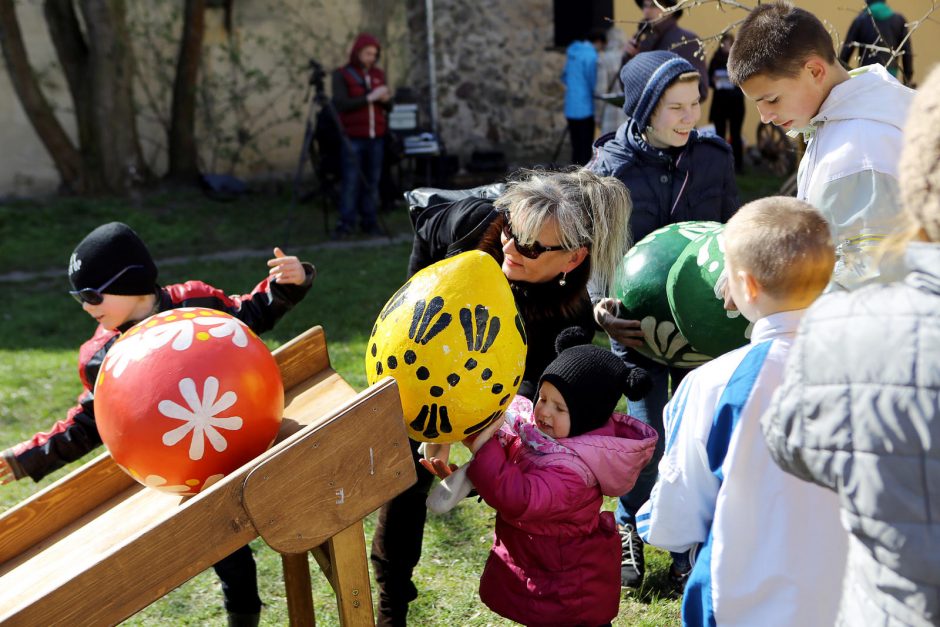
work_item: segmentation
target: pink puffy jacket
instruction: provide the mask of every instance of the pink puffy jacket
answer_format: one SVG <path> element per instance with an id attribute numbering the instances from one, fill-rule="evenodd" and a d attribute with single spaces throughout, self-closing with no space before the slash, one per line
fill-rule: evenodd
<path id="1" fill-rule="evenodd" d="M 653 454 L 657 436 L 652 428 L 624 414 L 614 414 L 603 427 L 576 437 L 559 439 L 556 446 L 536 451 L 516 435 L 504 446 L 494 437 L 478 451 L 468 469 L 468 476 L 483 499 L 497 511 L 495 538 L 480 584 L 480 599 L 496 613 L 526 625 L 600 625 L 611 621 L 618 613 L 620 590 L 620 543 L 612 513 L 601 511 L 602 495 L 619 496 L 631 490 L 637 476 Z"/>

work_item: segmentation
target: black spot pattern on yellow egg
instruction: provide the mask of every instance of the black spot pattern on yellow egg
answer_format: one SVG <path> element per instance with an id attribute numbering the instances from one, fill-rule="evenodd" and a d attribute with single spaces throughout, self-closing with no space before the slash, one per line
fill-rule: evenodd
<path id="1" fill-rule="evenodd" d="M 416 354 L 411 350 L 407 350 L 404 354 L 404 360 L 406 364 L 411 365 L 415 363 L 417 359 Z"/>
<path id="2" fill-rule="evenodd" d="M 469 358 L 466 362 L 464 366 L 468 371 L 472 371 L 478 364 L 478 363 L 475 359 L 471 358 Z"/>
<path id="3" fill-rule="evenodd" d="M 516 313 L 515 320 L 515 325 L 520 335 L 523 345 L 527 345 L 527 337 L 521 317 Z"/>
<path id="4" fill-rule="evenodd" d="M 500 319 L 496 316 L 490 317 L 488 308 L 483 305 L 477 305 L 472 313 L 469 308 L 462 308 L 459 313 L 460 321 L 466 338 L 468 350 L 484 353 L 493 345 L 500 329 Z"/>
<path id="5" fill-rule="evenodd" d="M 444 301 L 442 297 L 436 296 L 428 304 L 422 299 L 416 302 L 411 325 L 409 331 L 409 337 L 417 343 L 425 345 L 450 324 L 452 317 L 449 313 L 441 313 L 444 306 Z M 438 316 L 433 325 L 430 323 Z"/>
<path id="6" fill-rule="evenodd" d="M 506 404 L 510 397 L 511 396 L 507 394 L 502 398 L 500 400 L 499 405 L 502 406 Z"/>
<path id="7" fill-rule="evenodd" d="M 491 414 L 484 420 L 465 429 L 463 433 L 466 436 L 478 432 L 482 430 L 491 424 L 503 414 L 503 410 L 498 410 Z"/>
<path id="8" fill-rule="evenodd" d="M 417 369 L 416 374 L 417 378 L 423 381 L 429 378 L 430 374 L 427 368 L 422 366 Z"/>
<path id="9" fill-rule="evenodd" d="M 456 373 L 452 373 L 448 375 L 447 380 L 447 381 L 451 387 L 455 386 L 459 383 L 460 379 L 459 375 L 456 374 Z"/>
<path id="10" fill-rule="evenodd" d="M 384 321 L 389 314 L 404 303 L 406 293 L 410 285 L 411 281 L 408 281 L 400 288 L 392 296 L 380 314 L 380 319 Z"/>
<path id="11" fill-rule="evenodd" d="M 482 371 L 481 376 L 481 380 L 485 381 L 489 380 L 492 376 L 492 370 L 488 368 L 486 368 Z"/>
<path id="12" fill-rule="evenodd" d="M 371 355 L 374 357 L 378 356 L 377 355 L 377 346 L 374 342 L 371 347 Z"/>
<path id="13" fill-rule="evenodd" d="M 447 407 L 443 405 L 439 407 L 435 402 L 430 405 L 423 405 L 418 415 L 409 425 L 413 430 L 421 433 L 428 439 L 432 439 L 441 435 L 441 433 L 450 433 L 452 429 L 449 419 Z M 438 419 L 441 421 L 438 426 Z"/>
<path id="14" fill-rule="evenodd" d="M 376 362 L 376 374 L 380 376 L 383 372 L 383 368 L 381 362 Z"/>
<path id="15" fill-rule="evenodd" d="M 444 391 L 441 387 L 437 386 L 432 386 L 430 389 L 430 395 L 436 398 L 442 396 Z"/>
<path id="16" fill-rule="evenodd" d="M 376 335 L 377 331 L 377 324 L 374 324 L 374 325 L 371 332 L 370 337 L 374 337 Z"/>
<path id="17" fill-rule="evenodd" d="M 398 362 L 397 364 L 397 360 L 395 356 L 389 356 L 387 360 L 387 365 L 389 369 L 393 369 L 397 368 Z"/>
<path id="18" fill-rule="evenodd" d="M 516 376 L 513 382 L 513 387 L 518 386 L 520 382 L 521 376 Z"/>
<path id="19" fill-rule="evenodd" d="M 503 390 L 503 385 L 499 383 L 496 383 L 492 388 L 492 393 L 494 394 L 498 394 L 502 392 Z"/>

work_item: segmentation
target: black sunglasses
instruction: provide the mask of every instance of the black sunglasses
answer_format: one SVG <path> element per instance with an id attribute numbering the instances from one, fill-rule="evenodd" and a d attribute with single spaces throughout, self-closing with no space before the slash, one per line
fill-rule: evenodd
<path id="1" fill-rule="evenodd" d="M 96 289 L 92 288 L 85 288 L 78 290 L 70 290 L 69 293 L 79 304 L 86 303 L 92 305 L 100 305 L 103 301 L 103 291 L 129 270 L 138 269 L 142 269 L 144 265 L 132 265 L 124 268 L 100 287 Z"/>
<path id="2" fill-rule="evenodd" d="M 516 234 L 512 231 L 508 216 L 507 214 L 502 228 L 502 232 L 505 237 L 514 241 L 514 245 L 517 251 L 523 256 L 530 259 L 536 259 L 542 254 L 546 252 L 568 250 L 563 246 L 559 245 L 549 246 L 545 246 L 536 241 L 528 245 L 522 244 Z"/>

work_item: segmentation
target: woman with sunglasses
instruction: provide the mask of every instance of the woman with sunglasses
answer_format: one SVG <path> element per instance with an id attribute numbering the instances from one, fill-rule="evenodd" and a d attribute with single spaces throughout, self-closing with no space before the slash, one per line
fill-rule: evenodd
<path id="1" fill-rule="evenodd" d="M 131 228 L 117 221 L 97 227 L 86 236 L 71 255 L 68 269 L 69 281 L 74 289 L 69 292 L 97 323 L 96 333 L 79 349 L 79 368 L 83 389 L 75 406 L 49 430 L 0 453 L 0 485 L 29 476 L 35 482 L 68 463 L 79 459 L 102 444 L 95 420 L 94 384 L 106 354 L 122 333 L 143 319 L 166 310 L 196 306 L 216 309 L 233 315 L 259 334 L 272 328 L 277 321 L 306 295 L 315 276 L 314 267 L 274 248 L 274 258 L 268 261 L 270 275 L 245 296 L 228 296 L 220 290 L 198 280 L 161 287 L 156 282 L 158 270 L 145 244 Z M 213 566 L 221 581 L 230 625 L 258 625 L 261 609 L 254 559 L 247 544 Z"/>
<path id="2" fill-rule="evenodd" d="M 494 200 L 476 197 L 435 205 L 414 216 L 415 237 L 409 267 L 409 276 L 432 263 L 469 250 L 484 250 L 499 263 L 512 289 L 528 338 L 525 371 L 518 393 L 531 399 L 544 369 L 555 358 L 555 338 L 567 327 L 580 326 L 593 336 L 595 328 L 587 288 L 589 277 L 606 284 L 629 246 L 630 195 L 616 178 L 599 176 L 583 169 L 564 173 L 524 172 Z M 419 482 L 381 508 L 370 555 L 379 589 L 378 625 L 405 625 L 408 603 L 418 597 L 411 574 L 419 559 L 426 513 L 426 500 L 434 475 L 418 463 L 417 442 L 412 441 Z M 448 452 L 445 447 L 433 454 L 438 464 L 445 464 Z"/>
<path id="3" fill-rule="evenodd" d="M 726 222 L 739 207 L 731 148 L 722 138 L 697 134 L 695 127 L 701 115 L 700 92 L 700 75 L 690 62 L 676 54 L 664 50 L 640 53 L 625 64 L 620 74 L 626 93 L 623 109 L 628 117 L 615 133 L 598 139 L 594 159 L 587 167 L 598 174 L 615 176 L 629 188 L 634 207 L 629 223 L 636 242 L 658 228 L 681 221 L 702 220 Z M 597 322 L 611 337 L 611 350 L 627 362 L 639 364 L 648 370 L 653 380 L 653 389 L 643 400 L 629 403 L 629 414 L 654 427 L 660 436 L 653 458 L 640 475 L 630 493 L 621 497 L 616 514 L 622 541 L 622 585 L 638 589 L 644 577 L 643 543 L 636 531 L 635 513 L 649 497 L 658 474 L 657 467 L 664 450 L 663 411 L 669 396 L 669 382 L 675 390 L 687 370 L 671 368 L 651 362 L 632 350 L 644 342 L 639 321 L 618 319 L 618 301 L 605 297 L 608 292 L 601 286 L 595 291 Z M 677 587 L 682 586 L 691 567 L 687 556 L 675 554 L 669 580 Z"/>

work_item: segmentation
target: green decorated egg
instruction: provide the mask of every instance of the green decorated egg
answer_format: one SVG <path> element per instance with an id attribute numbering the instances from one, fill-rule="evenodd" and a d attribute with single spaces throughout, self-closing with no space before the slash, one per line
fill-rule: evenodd
<path id="1" fill-rule="evenodd" d="M 670 310 L 666 284 L 670 270 L 680 254 L 692 240 L 719 227 L 720 223 L 707 221 L 692 221 L 672 224 L 652 232 L 634 245 L 626 254 L 617 272 L 614 283 L 615 297 L 622 302 L 621 317 L 625 319 L 640 320 L 646 343 L 636 350 L 656 362 L 673 366 L 691 368 L 709 360 L 709 356 L 698 353 L 680 332 Z"/>
<path id="2" fill-rule="evenodd" d="M 673 265 L 667 278 L 666 289 L 670 310 L 679 330 L 697 351 L 714 358 L 749 342 L 751 323 L 738 311 L 726 311 L 723 306 L 723 297 L 717 285 L 724 268 L 724 247 L 723 236 L 724 224 L 715 229 L 701 235 L 687 245 Z"/>
<path id="3" fill-rule="evenodd" d="M 365 358 L 368 381 L 372 384 L 386 376 L 393 376 L 397 381 L 409 437 L 419 441 L 447 443 L 460 440 L 483 429 L 501 416 L 518 389 L 524 372 L 526 356 L 526 335 L 510 286 L 498 263 L 484 251 L 469 251 L 429 266 L 418 272 L 390 298 L 380 313 L 371 333 Z"/>

